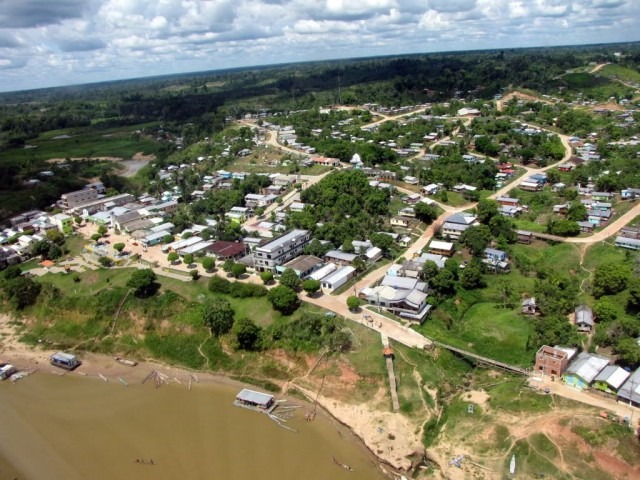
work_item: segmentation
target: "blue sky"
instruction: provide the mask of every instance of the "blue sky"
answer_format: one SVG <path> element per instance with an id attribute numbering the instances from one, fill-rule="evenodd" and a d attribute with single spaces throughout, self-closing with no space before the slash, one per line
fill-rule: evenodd
<path id="1" fill-rule="evenodd" d="M 0 0 L 0 91 L 35 88 L 192 71 L 299 61 L 437 51 L 618 42 L 640 40 L 640 0 L 266 0 Z"/>

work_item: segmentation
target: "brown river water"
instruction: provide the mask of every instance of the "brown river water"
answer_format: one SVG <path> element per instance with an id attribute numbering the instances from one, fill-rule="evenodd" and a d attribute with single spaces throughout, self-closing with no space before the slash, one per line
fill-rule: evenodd
<path id="1" fill-rule="evenodd" d="M 369 454 L 348 430 L 321 415 L 312 422 L 303 421 L 304 409 L 300 409 L 287 424 L 299 430 L 296 434 L 279 427 L 264 414 L 233 406 L 232 402 L 239 389 L 227 385 L 197 384 L 189 392 L 186 386 L 172 385 L 157 389 L 150 383 L 125 386 L 113 382 L 105 383 L 97 379 L 36 373 L 12 385 L 9 381 L 0 382 L 0 480 L 147 480 L 215 480 L 325 480 L 329 479 L 380 480 L 384 478 Z M 354 468 L 352 472 L 333 464 L 333 456 Z M 136 463 L 135 459 L 153 460 L 155 465 Z"/>

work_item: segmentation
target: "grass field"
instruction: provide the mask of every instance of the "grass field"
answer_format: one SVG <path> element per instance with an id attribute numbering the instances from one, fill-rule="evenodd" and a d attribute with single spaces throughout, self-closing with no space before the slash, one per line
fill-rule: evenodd
<path id="1" fill-rule="evenodd" d="M 624 67 L 617 65 L 607 65 L 601 69 L 598 73 L 604 76 L 616 78 L 626 82 L 633 83 L 640 83 L 640 72 Z"/>
<path id="2" fill-rule="evenodd" d="M 604 76 L 598 75 L 599 72 L 595 74 L 585 73 L 575 73 L 564 75 L 562 79 L 569 89 L 581 92 L 587 96 L 599 100 L 606 100 L 615 95 L 623 97 L 634 92 L 631 88 L 627 87 Z M 605 70 L 607 66 L 602 69 Z"/>
<path id="3" fill-rule="evenodd" d="M 112 129 L 99 130 L 92 128 L 57 130 L 44 133 L 32 140 L 27 141 L 29 145 L 37 146 L 37 148 L 19 149 L 11 149 L 0 153 L 0 163 L 6 159 L 23 161 L 30 160 L 41 161 L 56 158 L 93 158 L 103 156 L 117 157 L 128 159 L 138 152 L 142 152 L 146 154 L 156 154 L 161 145 L 153 139 L 143 136 L 136 138 L 132 133 L 142 127 L 138 126 L 123 127 Z M 54 138 L 60 136 L 68 136 L 71 138 Z"/>
<path id="4" fill-rule="evenodd" d="M 526 349 L 527 340 L 533 332 L 533 328 L 529 321 L 515 310 L 503 309 L 492 303 L 477 303 L 470 307 L 459 320 L 451 320 L 444 309 L 435 310 L 433 317 L 429 319 L 418 330 L 429 337 L 460 348 L 507 363 L 519 365 L 529 365 L 535 352 Z"/>

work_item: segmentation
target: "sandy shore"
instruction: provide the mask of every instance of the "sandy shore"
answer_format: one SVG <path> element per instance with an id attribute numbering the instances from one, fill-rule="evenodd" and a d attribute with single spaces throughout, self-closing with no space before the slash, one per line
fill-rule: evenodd
<path id="1" fill-rule="evenodd" d="M 85 352 L 79 355 L 83 363 L 72 372 L 66 372 L 50 365 L 48 357 L 56 351 L 37 348 L 19 342 L 14 326 L 10 324 L 11 318 L 5 314 L 0 314 L 0 361 L 11 363 L 20 370 L 36 370 L 50 374 L 82 376 L 99 381 L 117 382 L 121 379 L 128 383 L 140 383 L 154 370 L 164 374 L 177 383 L 188 384 L 191 374 L 195 374 L 199 383 L 214 383 L 234 386 L 240 388 L 248 386 L 221 374 L 190 370 L 165 364 L 152 360 L 140 361 L 137 366 L 132 367 L 116 362 L 114 358 L 106 355 Z M 411 467 L 411 461 L 408 457 L 416 452 L 424 452 L 415 424 L 402 415 L 374 409 L 368 404 L 355 405 L 341 402 L 331 398 L 320 396 L 318 402 L 325 415 L 348 428 L 370 453 L 373 460 L 382 464 L 381 468 L 387 472 L 391 470 L 406 471 Z M 292 385 L 310 399 L 316 398 L 314 392 L 308 391 L 298 385 Z M 307 410 L 312 410 L 311 402 L 304 402 Z"/>

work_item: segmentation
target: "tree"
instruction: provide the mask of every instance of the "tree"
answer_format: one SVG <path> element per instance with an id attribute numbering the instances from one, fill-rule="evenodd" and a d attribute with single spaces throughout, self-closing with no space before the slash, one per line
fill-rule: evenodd
<path id="1" fill-rule="evenodd" d="M 188 253 L 183 256 L 183 260 L 186 265 L 190 265 L 192 264 L 194 259 L 193 254 L 189 253 Z"/>
<path id="2" fill-rule="evenodd" d="M 311 296 L 320 290 L 320 281 L 312 279 L 306 279 L 302 284 L 302 289 L 306 292 L 308 296 Z"/>
<path id="3" fill-rule="evenodd" d="M 179 258 L 179 256 L 177 252 L 170 252 L 167 256 L 167 260 L 172 264 L 178 260 Z"/>
<path id="4" fill-rule="evenodd" d="M 640 363 L 640 348 L 634 338 L 626 337 L 618 340 L 618 341 L 614 347 L 614 351 L 617 355 L 620 361 L 627 366 L 634 368 Z"/>
<path id="5" fill-rule="evenodd" d="M 464 231 L 461 236 L 460 240 L 471 252 L 475 256 L 481 256 L 491 240 L 491 233 L 489 227 L 481 224 L 477 226 L 473 226 Z"/>
<path id="6" fill-rule="evenodd" d="M 166 244 L 172 243 L 175 241 L 175 237 L 173 235 L 167 234 L 162 239 L 163 243 Z"/>
<path id="7" fill-rule="evenodd" d="M 284 285 L 279 285 L 268 291 L 267 297 L 274 309 L 286 315 L 293 313 L 298 308 L 300 301 L 295 291 Z"/>
<path id="8" fill-rule="evenodd" d="M 201 263 L 205 271 L 209 271 L 213 270 L 215 266 L 215 262 L 214 258 L 207 256 L 206 256 L 202 259 Z"/>
<path id="9" fill-rule="evenodd" d="M 75 215 L 74 220 L 77 225 L 81 225 L 83 221 L 83 220 L 80 216 L 76 216 Z"/>
<path id="10" fill-rule="evenodd" d="M 208 327 L 214 336 L 218 337 L 229 332 L 233 326 L 234 320 L 234 311 L 228 301 L 221 297 L 213 297 L 204 303 L 202 307 L 202 316 L 204 325 Z"/>
<path id="11" fill-rule="evenodd" d="M 234 264 L 231 269 L 231 273 L 233 277 L 237 279 L 239 278 L 246 273 L 247 269 L 245 265 L 241 263 L 234 263 Z"/>
<path id="12" fill-rule="evenodd" d="M 496 287 L 502 299 L 503 303 L 503 308 L 508 308 L 511 303 L 511 299 L 514 292 L 513 286 L 510 280 L 505 278 L 500 278 L 496 284 Z"/>
<path id="13" fill-rule="evenodd" d="M 352 262 L 351 266 L 352 265 L 358 273 L 362 272 L 367 269 L 365 268 L 367 267 L 366 263 L 362 257 L 356 257 Z"/>
<path id="14" fill-rule="evenodd" d="M 304 253 L 307 255 L 313 255 L 322 258 L 329 250 L 334 247 L 330 244 L 323 245 L 319 240 L 314 238 L 312 241 L 305 246 Z"/>
<path id="15" fill-rule="evenodd" d="M 498 215 L 489 220 L 489 228 L 491 233 L 495 238 L 503 240 L 508 243 L 513 243 L 517 240 L 517 236 L 513 221 L 507 217 L 502 215 Z"/>
<path id="16" fill-rule="evenodd" d="M 136 270 L 131 276 L 127 282 L 126 286 L 134 290 L 134 295 L 139 298 L 146 298 L 155 294 L 159 287 L 159 285 L 156 281 L 156 274 L 150 269 L 142 269 L 140 270 Z"/>
<path id="17" fill-rule="evenodd" d="M 90 237 L 94 242 L 98 242 L 101 238 L 102 236 L 100 234 L 96 233 Z"/>
<path id="18" fill-rule="evenodd" d="M 103 267 L 108 268 L 112 266 L 114 262 L 113 261 L 112 259 L 106 256 L 103 256 L 99 257 L 98 261 Z"/>
<path id="19" fill-rule="evenodd" d="M 46 232 L 46 236 L 49 241 L 59 245 L 63 244 L 65 240 L 64 234 L 58 230 L 55 230 L 51 229 Z"/>
<path id="20" fill-rule="evenodd" d="M 428 282 L 431 280 L 439 273 L 440 269 L 434 261 L 428 260 L 423 265 L 421 272 L 421 276 L 423 280 Z"/>
<path id="21" fill-rule="evenodd" d="M 232 269 L 235 263 L 232 259 L 227 259 L 223 264 L 222 268 L 224 272 L 229 273 L 233 272 L 232 271 Z"/>
<path id="22" fill-rule="evenodd" d="M 393 238 L 389 235 L 382 233 L 373 233 L 370 237 L 371 242 L 373 246 L 380 248 L 384 252 L 388 252 L 393 245 Z"/>
<path id="23" fill-rule="evenodd" d="M 350 311 L 355 311 L 360 307 L 361 303 L 360 299 L 356 296 L 349 296 L 346 301 L 348 307 Z"/>
<path id="24" fill-rule="evenodd" d="M 342 245 L 342 251 L 346 253 L 355 253 L 355 249 L 352 242 L 352 239 L 346 239 Z"/>
<path id="25" fill-rule="evenodd" d="M 640 278 L 634 278 L 629 285 L 629 297 L 627 306 L 630 311 L 635 312 L 640 310 Z"/>
<path id="26" fill-rule="evenodd" d="M 596 298 L 606 295 L 612 295 L 623 291 L 626 287 L 631 275 L 630 268 L 623 264 L 607 263 L 598 266 L 595 270 L 593 280 L 593 293 Z"/>
<path id="27" fill-rule="evenodd" d="M 474 258 L 466 267 L 461 275 L 460 282 L 463 288 L 471 290 L 484 286 L 483 275 L 483 266 L 482 262 L 478 259 Z"/>
<path id="28" fill-rule="evenodd" d="M 478 221 L 486 225 L 488 225 L 491 219 L 499 215 L 499 204 L 495 200 L 489 199 L 484 199 L 479 201 L 477 208 Z"/>
<path id="29" fill-rule="evenodd" d="M 236 345 L 238 349 L 250 351 L 258 350 L 260 346 L 260 340 L 262 333 L 262 329 L 252 321 L 246 318 L 243 318 L 235 321 L 232 328 L 232 332 L 235 336 Z"/>
<path id="30" fill-rule="evenodd" d="M 22 271 L 19 265 L 14 265 L 7 267 L 4 271 L 3 276 L 5 280 L 12 280 L 12 279 L 20 277 L 22 275 Z"/>
<path id="31" fill-rule="evenodd" d="M 587 211 L 586 206 L 579 202 L 573 202 L 569 207 L 567 214 L 567 219 L 573 221 L 583 221 L 587 216 Z"/>
<path id="32" fill-rule="evenodd" d="M 600 298 L 595 304 L 593 308 L 593 312 L 596 319 L 601 323 L 611 322 L 617 318 L 617 309 L 614 303 L 610 299 L 606 298 Z"/>
<path id="33" fill-rule="evenodd" d="M 101 224 L 98 228 L 97 232 L 100 236 L 104 236 L 107 232 L 108 230 L 106 226 L 102 225 Z"/>
<path id="34" fill-rule="evenodd" d="M 34 282 L 30 277 L 20 276 L 9 281 L 5 288 L 9 298 L 14 304 L 16 309 L 20 310 L 30 305 L 35 304 L 41 291 L 41 284 Z"/>
<path id="35" fill-rule="evenodd" d="M 441 294 L 449 294 L 454 291 L 455 283 L 455 278 L 452 272 L 445 268 L 438 273 L 432 280 L 431 285 L 435 291 Z"/>
<path id="36" fill-rule="evenodd" d="M 424 202 L 419 202 L 414 208 L 414 210 L 416 217 L 423 222 L 428 224 L 432 223 L 435 218 L 437 218 L 437 211 L 435 207 Z"/>
<path id="37" fill-rule="evenodd" d="M 299 277 L 293 269 L 287 268 L 282 274 L 279 279 L 279 283 L 292 289 L 296 291 L 299 287 L 301 282 Z"/>
<path id="38" fill-rule="evenodd" d="M 260 277 L 263 282 L 263 284 L 267 285 L 273 281 L 274 275 L 271 271 L 265 271 L 261 272 Z"/>
<path id="39" fill-rule="evenodd" d="M 117 251 L 119 254 L 124 250 L 125 246 L 125 244 L 120 242 L 113 245 L 113 249 Z"/>

